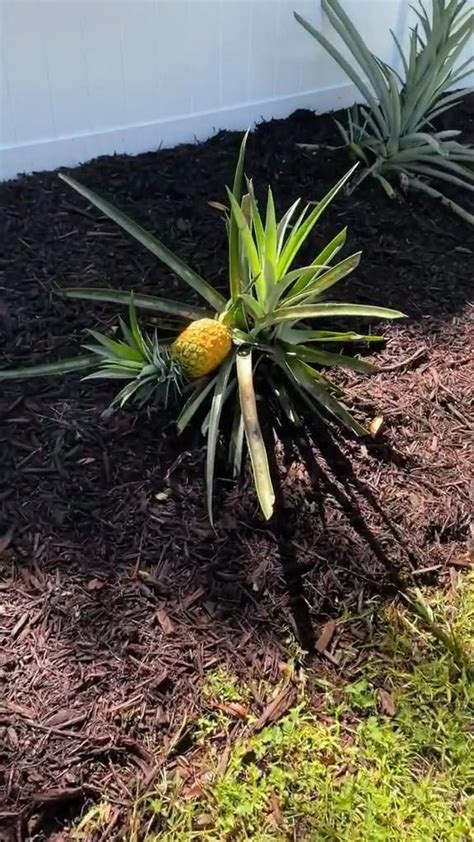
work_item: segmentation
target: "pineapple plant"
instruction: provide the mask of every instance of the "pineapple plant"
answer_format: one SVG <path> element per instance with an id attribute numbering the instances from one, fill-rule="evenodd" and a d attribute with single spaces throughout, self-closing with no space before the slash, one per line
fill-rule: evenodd
<path id="1" fill-rule="evenodd" d="M 391 32 L 401 64 L 400 73 L 369 50 L 362 36 L 338 0 L 321 0 L 321 7 L 331 25 L 345 46 L 349 55 L 344 55 L 324 34 L 295 11 L 293 16 L 343 70 L 359 91 L 366 105 L 354 105 L 347 113 L 346 126 L 336 121 L 344 143 L 362 165 L 356 184 L 368 177 L 375 178 L 391 199 L 396 195 L 393 181 L 398 181 L 402 190 L 414 189 L 436 199 L 470 224 L 474 224 L 474 215 L 442 192 L 433 182 L 444 182 L 474 192 L 474 146 L 461 141 L 461 130 L 436 128 L 436 120 L 460 102 L 463 94 L 473 93 L 474 87 L 461 91 L 461 82 L 471 75 L 474 62 L 474 52 L 468 48 L 474 33 L 474 7 L 465 0 L 432 0 L 430 14 L 421 0 L 411 7 L 416 19 L 408 40 L 407 49 L 403 50 L 395 34 Z M 467 58 L 460 62 L 464 52 Z M 305 144 L 308 149 L 316 147 Z"/>
<path id="2" fill-rule="evenodd" d="M 258 415 L 264 410 L 273 424 L 280 419 L 304 436 L 307 417 L 316 414 L 347 427 L 354 435 L 365 435 L 365 428 L 344 405 L 342 390 L 328 378 L 327 369 L 339 365 L 367 375 L 376 370 L 373 364 L 337 350 L 351 343 L 367 345 L 382 341 L 384 336 L 328 329 L 327 319 L 349 317 L 400 319 L 403 313 L 387 308 L 327 300 L 326 293 L 360 264 L 360 251 L 334 261 L 346 242 L 347 229 L 343 229 L 305 265 L 295 266 L 297 256 L 327 207 L 353 174 L 355 166 L 319 201 L 302 207 L 297 199 L 278 221 L 272 191 L 268 189 L 265 215 L 261 215 L 251 179 L 244 178 L 244 159 L 248 132 L 241 144 L 232 190 L 227 187 L 227 211 L 229 295 L 225 297 L 155 237 L 94 191 L 61 173 L 60 178 L 146 248 L 202 297 L 204 308 L 153 296 L 104 288 L 70 288 L 59 291 L 63 296 L 129 306 L 129 324 L 120 318 L 117 331 L 111 336 L 89 329 L 91 340 L 84 345 L 86 354 L 54 363 L 0 369 L 0 380 L 48 376 L 89 369 L 86 379 L 108 378 L 125 381 L 112 402 L 121 407 L 131 400 L 141 406 L 150 402 L 178 402 L 177 428 L 180 433 L 204 411 L 202 430 L 207 439 L 206 458 L 207 507 L 211 521 L 216 453 L 223 411 L 230 410 L 233 421 L 228 446 L 229 460 L 236 478 L 241 472 L 246 444 L 260 508 L 265 518 L 272 517 L 275 499 L 266 447 Z M 153 328 L 139 324 L 137 310 L 157 314 Z M 257 394 L 265 392 L 265 401 L 257 402 Z M 320 319 L 325 320 L 323 329 L 317 327 Z"/>

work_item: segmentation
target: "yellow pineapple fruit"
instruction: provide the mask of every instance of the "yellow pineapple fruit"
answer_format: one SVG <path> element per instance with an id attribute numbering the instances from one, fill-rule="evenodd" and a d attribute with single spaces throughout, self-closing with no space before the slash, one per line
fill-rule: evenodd
<path id="1" fill-rule="evenodd" d="M 230 352 L 232 345 L 231 335 L 227 327 L 219 321 L 208 318 L 204 318 L 193 322 L 184 329 L 171 346 L 171 356 L 180 366 L 184 374 L 190 379 L 196 379 L 208 374 L 220 366 Z"/>

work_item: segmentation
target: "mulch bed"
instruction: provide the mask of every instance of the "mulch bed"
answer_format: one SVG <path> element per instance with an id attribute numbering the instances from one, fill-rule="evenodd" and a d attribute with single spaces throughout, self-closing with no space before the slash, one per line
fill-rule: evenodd
<path id="1" fill-rule="evenodd" d="M 130 411 L 101 418 L 113 392 L 108 385 L 86 385 L 77 378 L 2 385 L 0 400 L 2 483 L 0 491 L 0 680 L 4 686 L 0 708 L 0 838 L 69 838 L 56 833 L 102 792 L 125 805 L 139 782 L 150 785 L 170 752 L 190 747 L 192 722 L 199 713 L 200 687 L 206 671 L 227 664 L 235 674 L 277 683 L 287 652 L 289 628 L 300 634 L 298 609 L 305 611 L 316 632 L 346 604 L 356 607 L 393 593 L 385 561 L 423 583 L 435 583 L 466 563 L 472 447 L 472 297 L 473 230 L 435 203 L 416 197 L 391 202 L 368 180 L 350 197 L 340 194 L 318 227 L 317 240 L 326 241 L 346 224 L 350 231 L 348 249 L 363 250 L 362 267 L 337 290 L 338 297 L 403 309 L 408 321 L 387 328 L 387 344 L 379 356 L 382 372 L 371 378 L 338 374 L 351 400 L 366 418 L 383 415 L 384 427 L 375 440 L 361 442 L 339 437 L 337 459 L 332 441 L 322 438 L 309 475 L 299 455 L 290 453 L 285 470 L 285 486 L 294 524 L 292 570 L 282 571 L 276 537 L 259 517 L 249 480 L 236 487 L 220 463 L 216 533 L 208 525 L 203 500 L 203 448 L 196 435 L 178 441 L 170 415 L 154 411 Z M 54 359 L 77 350 L 86 327 L 105 329 L 115 322 L 114 308 L 60 300 L 54 291 L 65 285 L 110 285 L 187 298 L 182 284 L 60 182 L 54 173 L 39 173 L 0 186 L 2 216 L 0 350 L 7 362 Z M 224 183 L 230 183 L 241 135 L 223 131 L 205 143 L 131 157 L 103 157 L 77 168 L 76 178 L 112 198 L 219 287 L 226 281 L 225 231 L 220 214 L 208 201 L 224 201 Z M 263 123 L 251 137 L 246 169 L 261 189 L 271 181 L 280 210 L 300 195 L 308 201 L 323 195 L 348 167 L 344 151 L 323 147 L 340 142 L 330 117 L 299 111 L 286 120 Z M 361 661 L 357 643 L 348 649 L 333 647 L 313 657 L 313 669 L 353 675 Z M 474 141 L 473 98 L 448 119 Z M 324 144 L 316 155 L 295 147 L 298 141 Z M 455 197 L 469 208 L 470 194 Z M 267 700 L 255 699 L 263 712 Z"/>

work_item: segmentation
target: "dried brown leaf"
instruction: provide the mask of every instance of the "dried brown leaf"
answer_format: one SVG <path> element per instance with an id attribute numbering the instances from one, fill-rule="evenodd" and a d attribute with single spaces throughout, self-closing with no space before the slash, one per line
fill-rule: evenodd
<path id="1" fill-rule="evenodd" d="M 213 208 L 225 212 L 229 210 L 228 207 L 220 202 L 216 201 L 208 201 L 208 205 Z"/>

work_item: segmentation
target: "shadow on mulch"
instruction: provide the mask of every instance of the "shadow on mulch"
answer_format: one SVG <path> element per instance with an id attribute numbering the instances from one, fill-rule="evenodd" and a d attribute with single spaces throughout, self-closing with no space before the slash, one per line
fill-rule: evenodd
<path id="1" fill-rule="evenodd" d="M 290 653 L 297 651 L 288 630 L 292 629 L 309 650 L 321 623 L 338 615 L 344 604 L 356 611 L 367 599 L 393 596 L 393 586 L 386 574 L 386 563 L 404 562 L 398 534 L 392 534 L 395 519 L 358 478 L 350 459 L 351 442 L 334 443 L 323 427 L 317 431 L 318 453 L 303 453 L 312 470 L 307 475 L 297 449 L 287 451 L 284 461 L 286 529 L 278 529 L 281 544 L 258 517 L 250 489 L 222 483 L 217 487 L 220 510 L 217 536 L 208 526 L 203 505 L 202 456 L 196 449 L 178 451 L 174 434 L 164 419 L 127 412 L 102 422 L 90 394 L 80 403 L 71 385 L 68 401 L 53 394 L 39 407 L 37 398 L 21 400 L 4 419 L 6 454 L 10 478 L 15 477 L 3 500 L 3 512 L 14 513 L 15 532 L 5 542 L 2 587 L 6 597 L 3 668 L 8 688 L 2 718 L 7 727 L 5 753 L 11 769 L 6 799 L 13 817 L 37 815 L 36 832 L 49 833 L 80 815 L 84 805 L 104 791 L 123 801 L 132 781 L 146 778 L 167 741 L 198 717 L 200 686 L 207 672 L 227 663 L 235 674 L 277 684 Z M 350 677 L 354 665 L 328 651 L 315 666 L 320 673 L 325 662 Z M 399 470 L 395 461 L 371 459 L 372 468 Z"/>

